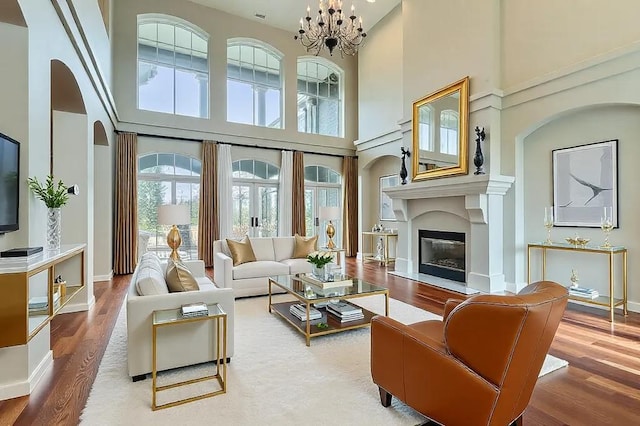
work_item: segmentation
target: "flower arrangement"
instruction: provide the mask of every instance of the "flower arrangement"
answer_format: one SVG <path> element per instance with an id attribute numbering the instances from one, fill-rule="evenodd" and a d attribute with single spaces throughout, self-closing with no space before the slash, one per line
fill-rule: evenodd
<path id="1" fill-rule="evenodd" d="M 316 268 L 321 268 L 333 261 L 333 255 L 330 253 L 314 252 L 307 255 L 307 261 L 313 264 Z"/>
<path id="2" fill-rule="evenodd" d="M 36 197 L 45 203 L 46 207 L 51 208 L 59 208 L 65 205 L 68 200 L 68 192 L 66 187 L 60 179 L 57 184 L 54 184 L 54 179 L 52 175 L 48 175 L 43 185 L 38 181 L 37 177 L 32 178 L 28 178 L 28 187 L 34 192 Z"/>

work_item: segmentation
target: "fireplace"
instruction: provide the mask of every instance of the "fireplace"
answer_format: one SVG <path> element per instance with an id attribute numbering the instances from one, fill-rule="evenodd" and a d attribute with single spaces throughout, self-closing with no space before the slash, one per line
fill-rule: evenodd
<path id="1" fill-rule="evenodd" d="M 465 234 L 456 232 L 425 230 L 418 230 L 419 236 L 418 250 L 419 272 L 464 283 L 466 282 L 466 275 L 465 268 L 466 264 L 465 249 Z"/>

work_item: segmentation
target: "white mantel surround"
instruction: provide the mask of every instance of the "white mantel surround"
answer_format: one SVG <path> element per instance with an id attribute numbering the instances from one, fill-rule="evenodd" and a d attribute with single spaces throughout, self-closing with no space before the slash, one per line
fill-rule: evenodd
<path id="1" fill-rule="evenodd" d="M 418 235 L 418 229 L 423 229 L 427 222 L 431 229 L 466 233 L 467 278 L 467 286 L 487 293 L 505 291 L 503 263 L 503 197 L 515 181 L 513 176 L 467 175 L 414 182 L 385 190 L 388 196 L 392 199 L 398 227 L 398 243 L 395 269 L 402 272 L 418 272 Z"/>

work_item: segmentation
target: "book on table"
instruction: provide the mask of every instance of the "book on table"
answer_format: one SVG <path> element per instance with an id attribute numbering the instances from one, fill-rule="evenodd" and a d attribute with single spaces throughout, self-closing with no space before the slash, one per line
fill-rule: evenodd
<path id="1" fill-rule="evenodd" d="M 201 316 L 208 315 L 208 308 L 206 304 L 202 302 L 198 303 L 185 304 L 181 306 L 181 315 L 185 317 Z"/>
<path id="2" fill-rule="evenodd" d="M 353 285 L 353 280 L 347 276 L 341 275 L 336 279 L 332 281 L 324 281 L 319 279 L 310 273 L 302 273 L 297 275 L 298 279 L 303 282 L 314 285 L 322 289 L 332 288 L 337 287 L 345 287 Z"/>
<path id="3" fill-rule="evenodd" d="M 595 299 L 599 297 L 599 292 L 596 290 L 588 288 L 578 287 L 570 287 L 569 290 L 569 295 L 572 296 L 586 298 Z"/>
<path id="4" fill-rule="evenodd" d="M 289 309 L 291 314 L 297 318 L 302 321 L 306 321 L 307 317 L 306 305 L 302 304 L 292 304 Z M 313 320 L 322 319 L 322 313 L 317 309 L 313 307 L 309 307 L 309 319 Z"/>
<path id="5" fill-rule="evenodd" d="M 347 322 L 353 321 L 360 320 L 364 318 L 364 314 L 362 308 L 343 301 L 338 302 L 333 302 L 326 305 L 327 312 L 339 318 L 342 323 Z"/>

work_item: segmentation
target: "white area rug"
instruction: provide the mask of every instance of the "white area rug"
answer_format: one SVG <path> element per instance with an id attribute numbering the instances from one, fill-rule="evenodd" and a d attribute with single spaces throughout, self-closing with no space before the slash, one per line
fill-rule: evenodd
<path id="1" fill-rule="evenodd" d="M 263 424 L 268 425 L 318 425 L 327 424 L 354 425 L 415 425 L 425 421 L 424 417 L 394 398 L 390 408 L 381 407 L 377 388 L 370 376 L 370 332 L 368 328 L 314 338 L 310 347 L 306 347 L 303 336 L 279 317 L 268 313 L 266 297 L 236 300 L 235 337 L 235 353 L 228 367 L 228 385 L 226 394 L 155 412 L 151 411 L 151 379 L 133 383 L 127 374 L 126 359 L 126 322 L 125 307 L 121 311 L 81 418 L 81 423 L 87 425 L 161 425 L 204 424 L 241 425 Z M 390 316 L 406 324 L 440 317 L 391 298 L 390 303 Z M 195 377 L 205 369 L 210 373 L 212 364 L 175 370 L 161 377 L 167 383 Z M 381 296 L 358 299 L 358 303 L 375 312 L 384 313 L 384 302 Z M 541 375 L 566 365 L 566 361 L 548 356 Z M 167 402 L 159 398 L 159 403 Z"/>

